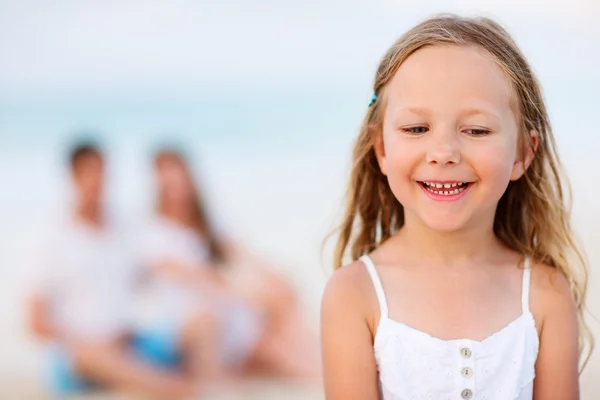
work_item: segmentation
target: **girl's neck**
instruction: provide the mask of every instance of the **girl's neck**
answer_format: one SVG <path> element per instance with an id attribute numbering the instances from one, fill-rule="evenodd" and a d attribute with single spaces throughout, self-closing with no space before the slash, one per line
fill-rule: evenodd
<path id="1" fill-rule="evenodd" d="M 416 218 L 407 218 L 403 227 L 396 236 L 403 242 L 405 246 L 420 257 L 426 260 L 429 265 L 443 267 L 451 267 L 471 264 L 472 262 L 489 258 L 493 254 L 497 254 L 503 247 L 493 232 L 493 219 L 487 223 L 473 224 L 457 231 L 445 232 L 435 231 Z"/>

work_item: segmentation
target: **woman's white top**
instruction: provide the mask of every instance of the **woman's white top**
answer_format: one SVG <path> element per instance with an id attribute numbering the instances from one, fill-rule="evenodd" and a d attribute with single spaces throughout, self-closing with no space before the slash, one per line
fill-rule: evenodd
<path id="1" fill-rule="evenodd" d="M 234 367 L 240 366 L 245 363 L 262 335 L 263 323 L 261 313 L 250 305 L 236 300 L 216 298 L 211 292 L 193 285 L 185 285 L 180 282 L 152 272 L 154 266 L 162 262 L 179 262 L 180 267 L 192 269 L 212 268 L 208 244 L 195 230 L 161 217 L 154 219 L 146 226 L 141 238 L 139 251 L 144 270 L 151 273 L 149 279 L 141 293 L 138 309 L 137 322 L 138 329 L 145 330 L 168 329 L 177 333 L 181 333 L 189 321 L 199 312 L 208 312 L 216 315 L 222 323 L 220 327 L 222 331 L 221 338 L 225 362 Z"/>
<path id="2" fill-rule="evenodd" d="M 533 316 L 529 309 L 530 261 L 526 258 L 522 282 L 522 314 L 502 329 L 481 341 L 467 339 L 443 340 L 389 318 L 385 294 L 374 264 L 367 255 L 360 258 L 371 276 L 380 305 L 381 315 L 374 341 L 374 350 L 379 378 L 380 400 L 415 400 L 419 399 L 436 400 L 531 400 L 533 396 L 533 383 L 539 346 L 539 339 Z"/>

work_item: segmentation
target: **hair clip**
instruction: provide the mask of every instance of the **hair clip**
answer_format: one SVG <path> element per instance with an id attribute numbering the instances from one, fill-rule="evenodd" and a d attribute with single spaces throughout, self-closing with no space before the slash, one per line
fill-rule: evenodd
<path id="1" fill-rule="evenodd" d="M 373 93 L 370 101 L 368 107 L 372 106 L 377 100 L 378 99 L 378 95 L 375 93 Z"/>

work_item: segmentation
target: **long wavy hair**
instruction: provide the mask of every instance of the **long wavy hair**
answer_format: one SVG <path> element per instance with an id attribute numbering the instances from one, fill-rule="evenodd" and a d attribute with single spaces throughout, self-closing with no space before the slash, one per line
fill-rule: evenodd
<path id="1" fill-rule="evenodd" d="M 453 15 L 442 15 L 424 21 L 407 32 L 395 42 L 383 57 L 376 72 L 373 88 L 379 99 L 368 107 L 353 149 L 352 168 L 346 197 L 347 202 L 334 254 L 334 269 L 341 267 L 348 255 L 352 261 L 372 251 L 404 225 L 404 209 L 394 196 L 385 177 L 379 167 L 374 148 L 376 141 L 381 137 L 386 98 L 386 87 L 401 65 L 409 56 L 423 47 L 441 45 L 476 46 L 486 51 L 509 78 L 518 103 L 519 144 L 524 157 L 528 146 L 533 146 L 530 131 L 535 130 L 539 133 L 539 144 L 531 165 L 520 179 L 510 182 L 497 207 L 493 228 L 495 235 L 508 247 L 521 254 L 558 269 L 568 280 L 576 305 L 580 326 L 580 355 L 588 348 L 582 370 L 589 359 L 593 346 L 593 338 L 583 316 L 588 276 L 587 261 L 574 237 L 570 221 L 570 187 L 561 166 L 540 85 L 526 59 L 508 33 L 497 23 L 487 18 L 466 18 Z"/>
<path id="2" fill-rule="evenodd" d="M 217 236 L 215 230 L 210 222 L 204 200 L 201 195 L 190 171 L 186 160 L 182 153 L 176 150 L 165 148 L 156 152 L 154 156 L 154 164 L 157 169 L 163 162 L 171 162 L 177 164 L 187 176 L 189 183 L 192 187 L 193 198 L 191 204 L 190 216 L 191 215 L 190 225 L 198 234 L 206 240 L 208 247 L 211 259 L 216 266 L 226 261 L 226 255 L 221 242 Z M 165 215 L 165 196 L 159 193 L 157 197 L 157 211 L 159 215 Z"/>

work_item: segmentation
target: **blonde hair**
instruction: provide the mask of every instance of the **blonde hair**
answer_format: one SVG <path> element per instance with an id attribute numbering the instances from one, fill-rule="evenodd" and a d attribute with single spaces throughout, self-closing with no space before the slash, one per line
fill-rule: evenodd
<path id="1" fill-rule="evenodd" d="M 521 148 L 524 156 L 526 148 L 523 144 L 533 146 L 529 131 L 536 130 L 539 134 L 539 144 L 533 161 L 521 179 L 510 182 L 498 205 L 493 228 L 496 236 L 507 246 L 525 256 L 557 269 L 568 279 L 576 305 L 581 331 L 580 352 L 589 344 L 589 350 L 583 366 L 588 362 L 593 346 L 593 338 L 583 318 L 587 281 L 587 268 L 586 259 L 576 243 L 570 224 L 570 211 L 565 202 L 565 191 L 569 190 L 568 181 L 563 175 L 540 85 L 526 59 L 508 33 L 497 23 L 487 18 L 466 18 L 453 15 L 442 15 L 425 21 L 408 31 L 386 52 L 377 69 L 373 91 L 379 97 L 367 110 L 353 152 L 353 163 L 347 195 L 347 202 L 334 255 L 334 269 L 341 267 L 348 249 L 352 260 L 372 251 L 404 225 L 404 208 L 395 198 L 378 164 L 374 149 L 375 142 L 382 133 L 382 120 L 384 115 L 386 87 L 402 63 L 414 52 L 426 46 L 447 45 L 476 46 L 486 51 L 511 81 L 516 96 Z"/>

